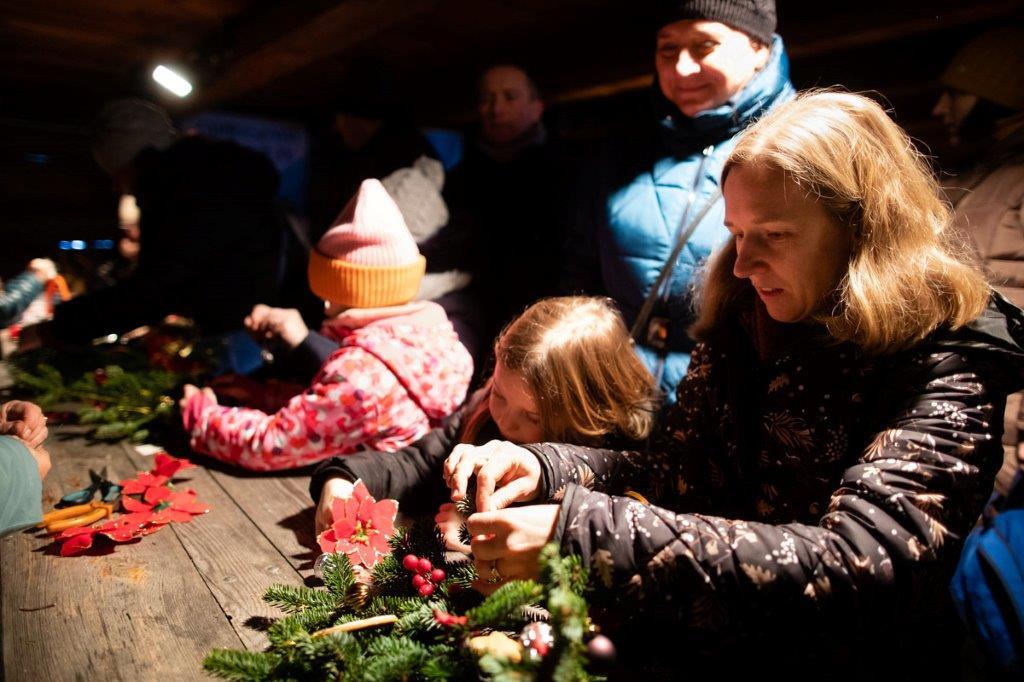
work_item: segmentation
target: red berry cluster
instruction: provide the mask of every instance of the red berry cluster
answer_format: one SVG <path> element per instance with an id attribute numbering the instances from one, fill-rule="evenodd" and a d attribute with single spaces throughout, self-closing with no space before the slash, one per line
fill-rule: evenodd
<path id="1" fill-rule="evenodd" d="M 408 571 L 414 574 L 412 578 L 412 584 L 422 597 L 429 597 L 435 591 L 435 584 L 441 583 L 446 577 L 445 570 L 438 568 L 433 568 L 431 563 L 428 559 L 409 554 L 403 558 L 403 567 Z"/>
<path id="2" fill-rule="evenodd" d="M 434 609 L 433 613 L 435 621 L 444 626 L 450 627 L 467 625 L 468 621 L 468 616 L 457 616 L 451 613 L 446 612 L 439 609 Z"/>

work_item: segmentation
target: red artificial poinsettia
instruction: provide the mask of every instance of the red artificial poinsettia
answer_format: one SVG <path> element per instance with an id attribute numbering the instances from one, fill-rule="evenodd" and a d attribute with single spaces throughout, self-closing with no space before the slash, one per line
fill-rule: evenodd
<path id="1" fill-rule="evenodd" d="M 56 541 L 61 542 L 60 555 L 70 556 L 84 552 L 92 547 L 96 536 L 102 536 L 119 543 L 127 542 L 155 532 L 165 525 L 173 522 L 184 523 L 191 521 L 193 517 L 210 511 L 210 507 L 197 501 L 196 493 L 190 489 L 175 491 L 169 482 L 180 471 L 193 465 L 186 459 L 173 457 L 163 451 L 155 455 L 153 468 L 148 472 L 140 472 L 135 478 L 121 481 L 121 506 L 125 513 L 98 526 L 75 527 L 67 529 L 56 536 Z M 140 500 L 129 495 L 142 495 Z"/>
<path id="2" fill-rule="evenodd" d="M 388 539 L 394 532 L 394 525 L 398 509 L 398 501 L 391 499 L 377 501 L 370 495 L 365 485 L 357 480 L 350 498 L 334 500 L 332 507 L 333 525 L 318 536 L 318 541 L 323 552 L 347 554 L 353 566 L 360 565 L 370 569 L 384 556 L 390 553 Z"/>
<path id="3" fill-rule="evenodd" d="M 120 543 L 128 542 L 144 535 L 148 535 L 160 529 L 162 525 L 152 524 L 150 518 L 151 514 L 134 514 L 125 514 L 98 526 L 75 527 L 67 529 L 57 535 L 56 540 L 61 542 L 60 554 L 65 557 L 79 554 L 91 548 L 97 535 L 101 535 L 115 542 Z"/>
<path id="4" fill-rule="evenodd" d="M 189 460 L 182 458 L 176 458 L 165 452 L 158 452 L 154 457 L 154 467 L 148 472 L 140 472 L 135 478 L 121 481 L 122 495 L 144 494 L 151 488 L 160 488 L 166 485 L 179 471 L 194 466 Z"/>
<path id="5" fill-rule="evenodd" d="M 122 489 L 122 495 L 145 494 L 150 488 L 161 488 L 169 482 L 169 477 L 164 475 L 155 475 L 150 472 L 139 472 L 136 478 L 132 479 L 127 479 L 120 482 Z"/>
<path id="6" fill-rule="evenodd" d="M 123 508 L 129 512 L 151 514 L 148 520 L 149 523 L 160 525 L 172 522 L 185 523 L 191 521 L 194 515 L 199 515 L 210 511 L 210 507 L 197 501 L 196 494 L 193 490 L 173 491 L 166 487 L 154 487 L 146 490 L 141 501 L 127 496 L 122 497 L 121 502 Z"/>
<path id="7" fill-rule="evenodd" d="M 194 466 L 188 459 L 182 458 L 176 458 L 165 452 L 159 452 L 154 455 L 154 461 L 155 465 L 151 471 L 154 475 L 161 476 L 165 476 L 169 479 L 174 477 L 179 471 Z"/>

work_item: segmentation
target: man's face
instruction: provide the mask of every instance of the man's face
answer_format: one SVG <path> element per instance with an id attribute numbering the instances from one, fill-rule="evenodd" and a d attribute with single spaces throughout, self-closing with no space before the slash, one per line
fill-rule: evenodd
<path id="1" fill-rule="evenodd" d="M 696 20 L 682 20 L 663 26 L 658 33 L 656 47 L 656 67 L 660 88 L 665 97 L 674 103 L 684 115 L 692 117 L 698 113 L 721 105 L 738 92 L 767 61 L 770 51 L 768 47 L 758 44 L 745 34 L 719 22 Z"/>
<path id="2" fill-rule="evenodd" d="M 947 129 L 951 144 L 956 145 L 960 143 L 960 126 L 978 103 L 979 98 L 975 95 L 957 90 L 946 90 L 940 97 L 932 111 L 933 116 L 942 120 Z"/>
<path id="3" fill-rule="evenodd" d="M 479 94 L 478 109 L 481 118 L 482 132 L 485 141 L 492 144 L 505 144 L 517 138 L 539 122 L 543 113 L 543 105 L 533 90 L 526 74 L 518 68 L 507 66 L 498 66 L 487 71 L 481 80 Z"/>

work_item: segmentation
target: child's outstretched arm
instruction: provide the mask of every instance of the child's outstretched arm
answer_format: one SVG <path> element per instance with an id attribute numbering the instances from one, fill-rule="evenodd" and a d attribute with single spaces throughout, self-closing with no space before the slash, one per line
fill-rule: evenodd
<path id="1" fill-rule="evenodd" d="M 436 428 L 414 443 L 395 452 L 363 451 L 344 456 L 333 457 L 321 463 L 314 472 L 310 482 L 310 493 L 314 502 L 319 502 L 325 485 L 330 479 L 362 480 L 371 494 L 377 499 L 398 499 L 402 513 L 415 516 L 435 511 L 439 503 L 447 500 L 448 492 L 442 473 L 442 465 L 455 444 L 461 416 L 458 412 L 451 417 L 444 427 Z"/>
<path id="2" fill-rule="evenodd" d="M 426 434 L 430 428 L 429 420 L 405 392 L 394 375 L 377 359 L 360 348 L 341 349 L 331 357 L 306 391 L 294 397 L 278 412 L 271 414 L 252 409 L 220 406 L 209 396 L 197 392 L 181 401 L 183 425 L 190 436 L 193 449 L 250 470 L 277 470 L 301 467 L 337 454 L 350 453 L 362 447 L 390 450 Z"/>

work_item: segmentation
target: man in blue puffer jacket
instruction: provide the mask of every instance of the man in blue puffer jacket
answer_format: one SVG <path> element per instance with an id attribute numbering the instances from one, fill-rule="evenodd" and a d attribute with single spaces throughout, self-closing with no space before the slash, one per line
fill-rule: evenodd
<path id="1" fill-rule="evenodd" d="M 688 294 L 697 268 L 729 234 L 723 225 L 724 209 L 718 197 L 720 170 L 738 134 L 768 110 L 796 94 L 788 78 L 788 62 L 781 38 L 774 34 L 776 23 L 775 0 L 677 0 L 667 5 L 660 19 L 656 47 L 657 82 L 653 94 L 657 125 L 629 131 L 606 150 L 603 161 L 589 166 L 594 176 L 584 179 L 587 201 L 569 236 L 564 289 L 606 294 L 615 300 L 632 326 L 673 250 L 678 232 L 710 205 L 680 253 L 669 280 L 666 301 L 657 303 L 650 317 L 664 320 L 666 357 L 662 364 L 657 350 L 646 342 L 637 343 L 637 352 L 659 380 L 669 402 L 674 401 L 674 389 L 687 370 L 692 342 L 687 335 L 691 315 Z M 648 337 L 645 325 L 640 339 Z"/>

